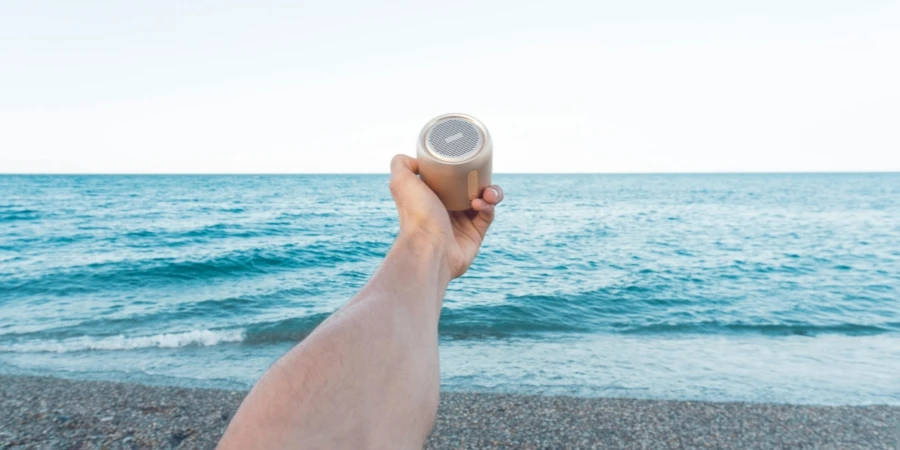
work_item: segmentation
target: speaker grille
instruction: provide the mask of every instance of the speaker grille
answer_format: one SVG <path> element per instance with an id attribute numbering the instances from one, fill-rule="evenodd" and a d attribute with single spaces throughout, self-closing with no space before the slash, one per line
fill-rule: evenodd
<path id="1" fill-rule="evenodd" d="M 448 119 L 437 124 L 431 128 L 426 139 L 431 150 L 439 155 L 455 159 L 464 157 L 471 153 L 475 152 L 481 148 L 483 138 L 481 134 L 473 124 L 467 121 L 459 119 Z"/>

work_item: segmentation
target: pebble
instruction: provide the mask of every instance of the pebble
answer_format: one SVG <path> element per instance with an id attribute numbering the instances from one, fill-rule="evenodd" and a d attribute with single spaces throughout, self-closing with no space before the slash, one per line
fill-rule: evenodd
<path id="1" fill-rule="evenodd" d="M 727 449 L 776 449 L 788 448 L 833 449 L 900 449 L 900 406 L 813 406 L 616 399 L 460 393 L 442 393 L 437 422 L 424 448 L 431 449 L 687 449 L 704 448 Z M 35 449 L 156 449 L 213 449 L 246 393 L 241 391 L 150 386 L 125 383 L 67 380 L 51 378 L 0 375 L 0 449 L 12 448 Z"/>

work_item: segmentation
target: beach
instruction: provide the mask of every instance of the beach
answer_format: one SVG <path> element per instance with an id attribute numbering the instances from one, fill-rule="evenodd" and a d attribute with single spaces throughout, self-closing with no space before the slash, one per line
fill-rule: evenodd
<path id="1" fill-rule="evenodd" d="M 545 449 L 570 448 L 671 448 L 764 449 L 787 448 L 848 449 L 900 449 L 900 406 L 804 406 L 769 404 L 673 401 L 443 392 L 437 422 L 425 448 L 432 449 L 501 448 Z M 102 381 L 80 381 L 46 377 L 0 376 L 0 449 L 35 448 L 64 449 L 213 448 L 247 392 L 158 386 Z"/>
<path id="2" fill-rule="evenodd" d="M 900 448 L 900 251 L 900 174 L 500 175 L 495 180 L 510 194 L 469 272 L 447 287 L 438 328 L 442 394 L 437 422 L 426 446 L 432 449 L 499 448 L 732 448 Z M 269 366 L 357 293 L 381 264 L 397 232 L 396 210 L 383 175 L 189 176 L 0 176 L 0 224 L 0 375 L 0 422 L 0 448 L 213 448 L 246 392 Z"/>

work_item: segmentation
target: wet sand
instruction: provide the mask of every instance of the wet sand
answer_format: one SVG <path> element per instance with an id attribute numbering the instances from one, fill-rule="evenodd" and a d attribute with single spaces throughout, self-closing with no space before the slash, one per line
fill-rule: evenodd
<path id="1" fill-rule="evenodd" d="M 437 423 L 425 447 L 430 449 L 507 448 L 538 449 L 576 448 L 669 449 L 701 448 L 738 449 L 812 448 L 821 449 L 900 449 L 900 406 L 836 407 L 618 399 L 590 399 L 563 397 L 456 393 L 443 393 Z M 127 448 L 213 448 L 246 392 L 165 387 L 110 382 L 78 381 L 39 377 L 0 376 L 0 449 L 25 448 L 72 449 Z"/>

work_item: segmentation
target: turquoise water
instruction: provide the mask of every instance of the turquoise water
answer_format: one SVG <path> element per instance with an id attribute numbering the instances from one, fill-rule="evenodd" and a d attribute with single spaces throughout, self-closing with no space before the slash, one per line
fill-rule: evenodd
<path id="1" fill-rule="evenodd" d="M 842 404 L 900 403 L 900 174 L 786 175 L 497 175 L 509 195 L 479 257 L 468 274 L 450 284 L 441 321 L 441 366 L 444 389 L 624 397 Z M 384 176 L 0 176 L 0 371 L 197 386 L 245 387 L 251 385 L 269 364 L 361 288 L 390 246 L 398 227 Z"/>

